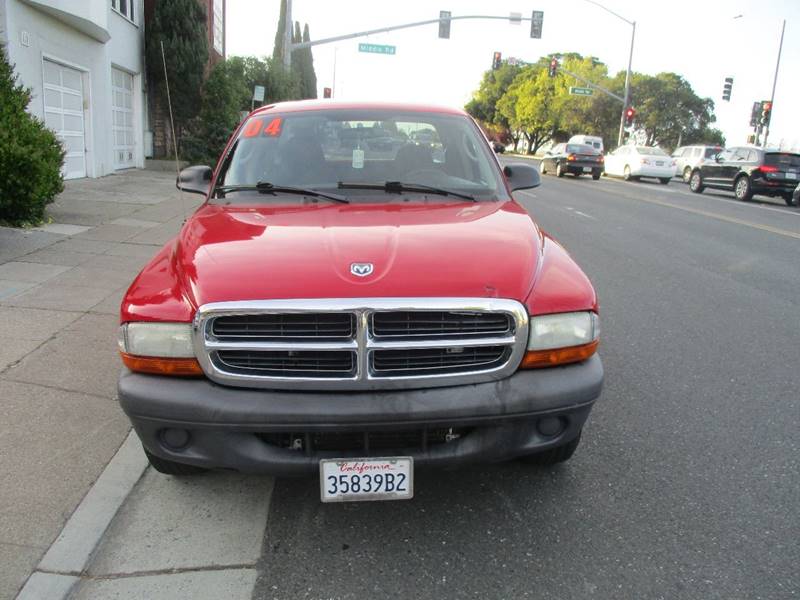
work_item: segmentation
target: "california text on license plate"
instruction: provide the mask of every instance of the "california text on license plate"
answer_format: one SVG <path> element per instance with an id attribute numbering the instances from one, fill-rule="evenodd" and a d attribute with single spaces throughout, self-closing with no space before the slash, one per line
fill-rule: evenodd
<path id="1" fill-rule="evenodd" d="M 320 461 L 320 489 L 322 502 L 332 502 L 411 499 L 413 495 L 413 457 L 386 457 L 381 458 L 347 459 L 325 459 Z"/>

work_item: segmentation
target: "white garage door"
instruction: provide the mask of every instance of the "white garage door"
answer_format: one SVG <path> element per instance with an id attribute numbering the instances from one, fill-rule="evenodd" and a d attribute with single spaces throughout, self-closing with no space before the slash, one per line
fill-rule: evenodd
<path id="1" fill-rule="evenodd" d="M 45 124 L 53 130 L 65 147 L 66 155 L 62 170 L 64 177 L 68 179 L 86 177 L 86 155 L 84 121 L 84 100 L 82 72 L 45 59 L 43 68 Z"/>
<path id="2" fill-rule="evenodd" d="M 112 67 L 112 97 L 114 156 L 114 165 L 116 169 L 121 169 L 135 167 L 136 148 L 134 130 L 133 89 L 133 75 Z"/>

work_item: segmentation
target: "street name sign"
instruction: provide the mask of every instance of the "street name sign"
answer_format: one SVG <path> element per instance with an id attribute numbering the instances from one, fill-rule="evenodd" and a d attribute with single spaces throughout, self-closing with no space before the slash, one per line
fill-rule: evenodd
<path id="1" fill-rule="evenodd" d="M 593 96 L 593 89 L 586 87 L 579 87 L 571 86 L 569 89 L 569 93 L 573 95 L 589 96 Z"/>
<path id="2" fill-rule="evenodd" d="M 359 43 L 358 52 L 373 53 L 389 55 L 396 55 L 396 47 L 392 45 L 384 45 L 365 43 Z"/>

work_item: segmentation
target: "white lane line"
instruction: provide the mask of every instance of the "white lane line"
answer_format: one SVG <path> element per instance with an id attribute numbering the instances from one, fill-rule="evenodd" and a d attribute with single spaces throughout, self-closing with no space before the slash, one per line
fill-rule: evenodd
<path id="1" fill-rule="evenodd" d="M 696 200 L 705 199 L 711 200 L 723 203 L 732 208 L 743 207 L 741 208 L 759 209 L 778 213 L 784 215 L 791 215 L 795 217 L 800 217 L 800 212 L 794 210 L 743 202 L 736 200 L 731 195 L 730 199 L 712 195 L 708 193 L 700 194 L 696 194 L 687 190 L 675 189 L 656 189 L 651 191 L 674 193 L 688 198 L 692 198 Z M 612 185 L 632 185 L 628 182 L 607 178 L 600 180 Z M 711 190 L 709 187 L 705 192 L 724 192 L 724 190 Z M 644 187 L 644 185 L 633 183 L 634 186 Z"/>
<path id="2" fill-rule="evenodd" d="M 577 210 L 574 210 L 574 213 L 583 217 L 593 220 L 598 220 L 597 218 Z"/>

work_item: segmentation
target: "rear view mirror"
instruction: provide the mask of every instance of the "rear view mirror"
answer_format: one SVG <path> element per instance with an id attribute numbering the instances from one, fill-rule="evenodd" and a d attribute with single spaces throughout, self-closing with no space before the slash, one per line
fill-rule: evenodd
<path id="1" fill-rule="evenodd" d="M 532 166 L 518 163 L 505 166 L 503 171 L 512 192 L 513 191 L 534 188 L 539 186 L 541 182 L 539 171 Z"/>
<path id="2" fill-rule="evenodd" d="M 207 166 L 190 166 L 180 171 L 176 183 L 176 187 L 183 191 L 207 195 L 212 177 L 213 173 L 211 168 Z"/>

